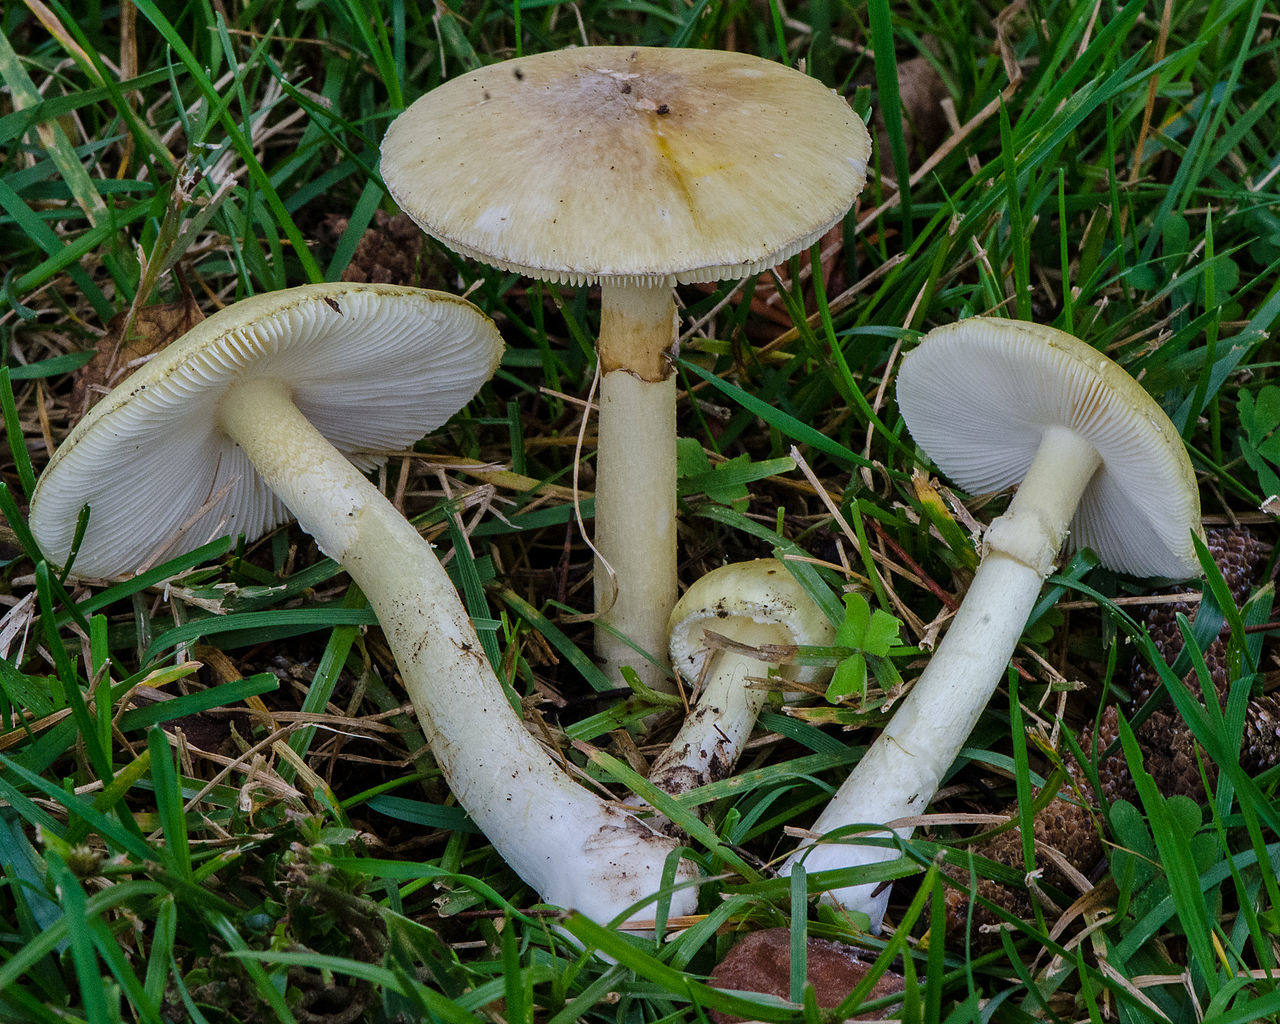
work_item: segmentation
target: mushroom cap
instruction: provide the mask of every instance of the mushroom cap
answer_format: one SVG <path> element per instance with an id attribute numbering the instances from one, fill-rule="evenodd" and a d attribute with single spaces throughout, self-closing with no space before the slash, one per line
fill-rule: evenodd
<path id="1" fill-rule="evenodd" d="M 513 59 L 468 72 L 421 97 L 393 121 L 382 143 L 382 177 L 395 200 L 424 230 L 465 255 L 537 278 L 573 283 L 664 284 L 743 277 L 777 264 L 807 247 L 842 219 L 864 185 L 870 146 L 869 132 L 844 99 L 815 79 L 770 60 L 723 51 L 640 47 L 580 47 Z"/>
<path id="2" fill-rule="evenodd" d="M 1103 461 L 1085 489 L 1069 528 L 1071 546 L 1092 548 L 1106 566 L 1135 575 L 1185 578 L 1199 572 L 1191 535 L 1201 533 L 1199 497 L 1194 473 L 1180 435 L 1158 404 L 1120 366 L 1076 337 L 1049 327 L 1005 319 L 976 317 L 932 330 L 902 362 L 897 381 L 897 401 L 912 437 L 942 471 L 971 493 L 991 493 L 1017 484 L 1028 471 L 1047 426 L 1070 428 L 1094 446 Z"/>
<path id="3" fill-rule="evenodd" d="M 823 646 L 833 643 L 836 628 L 782 562 L 776 559 L 767 558 L 721 566 L 707 573 L 694 583 L 678 601 L 668 620 L 669 650 L 672 663 L 687 679 L 698 679 L 707 651 L 703 644 L 703 629 L 727 633 L 732 619 L 744 619 L 754 623 L 781 626 L 790 632 L 791 642 L 797 645 Z M 832 672 L 830 668 L 819 666 L 788 666 L 783 672 L 784 677 L 808 684 L 817 683 Z"/>
<path id="4" fill-rule="evenodd" d="M 109 577 L 132 571 L 158 553 L 172 558 L 220 536 L 242 534 L 252 540 L 290 516 L 283 504 L 263 483 L 242 450 L 227 438 L 219 426 L 219 402 L 229 387 L 249 377 L 285 380 L 300 411 L 345 455 L 362 470 L 374 467 L 385 457 L 379 450 L 405 448 L 458 411 L 496 370 L 503 342 L 489 318 L 468 302 L 444 293 L 388 285 L 336 283 L 304 286 L 251 297 L 217 312 L 166 348 L 107 395 L 66 437 L 42 474 L 31 502 L 30 527 L 47 557 L 62 565 L 69 556 L 81 507 L 90 505 L 90 520 L 73 568 L 79 576 Z"/>

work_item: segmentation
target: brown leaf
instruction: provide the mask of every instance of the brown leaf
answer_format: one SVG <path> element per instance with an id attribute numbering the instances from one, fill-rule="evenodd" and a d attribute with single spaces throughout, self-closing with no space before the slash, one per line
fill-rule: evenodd
<path id="1" fill-rule="evenodd" d="M 181 298 L 176 302 L 143 307 L 134 313 L 132 324 L 127 324 L 129 311 L 120 312 L 109 321 L 107 332 L 97 343 L 95 357 L 77 372 L 72 395 L 72 408 L 78 410 L 81 417 L 107 392 L 113 388 L 136 367 L 136 362 L 159 351 L 186 333 L 206 317 L 184 281 Z"/>

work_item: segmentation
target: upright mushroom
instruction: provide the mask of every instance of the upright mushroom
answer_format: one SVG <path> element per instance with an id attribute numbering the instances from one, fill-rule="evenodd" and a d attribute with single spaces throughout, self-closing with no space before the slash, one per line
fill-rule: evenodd
<path id="1" fill-rule="evenodd" d="M 617 47 L 584 47 L 509 60 L 466 73 L 420 98 L 393 122 L 382 144 L 382 175 L 394 199 L 423 229 L 459 252 L 503 268 L 553 281 L 602 285 L 601 333 L 597 345 L 601 380 L 595 496 L 596 548 L 616 575 L 616 591 L 600 560 L 596 562 L 597 653 L 613 673 L 629 662 L 649 686 L 670 689 L 660 664 L 668 615 L 676 599 L 675 311 L 673 285 L 753 275 L 804 249 L 842 219 L 864 184 L 870 145 L 867 129 L 842 98 L 815 80 L 771 61 L 720 51 Z M 656 665 L 635 654 L 631 642 L 659 661 Z"/>
<path id="2" fill-rule="evenodd" d="M 1199 501 L 1194 474 L 1178 432 L 1142 387 L 1106 356 L 1064 332 L 1028 323 L 977 317 L 934 330 L 903 360 L 897 383 L 898 404 L 913 438 L 944 472 L 970 492 L 991 492 L 1019 484 L 1006 512 L 987 527 L 980 566 L 938 649 L 893 717 L 812 827 L 817 834 L 856 824 L 881 825 L 922 812 L 998 684 L 1069 528 L 1073 546 L 1093 548 L 1104 565 L 1135 575 L 1186 578 L 1199 572 L 1191 535 L 1201 533 Z M 783 868 L 800 858 L 808 871 L 880 862 L 895 856 L 891 848 L 830 842 L 801 847 Z M 869 883 L 833 890 L 829 896 L 846 907 L 867 912 L 878 929 L 889 896 Z M 897 834 L 906 838 L 912 829 L 899 826 Z"/>
<path id="3" fill-rule="evenodd" d="M 101 577 L 127 573 L 162 545 L 172 556 L 228 532 L 254 538 L 292 513 L 324 553 L 340 562 L 367 596 L 387 636 L 437 763 L 455 796 L 514 870 L 546 900 L 606 921 L 657 890 L 672 842 L 572 782 L 533 739 L 512 710 L 478 642 L 470 620 L 431 548 L 359 470 L 375 462 L 366 452 L 403 447 L 449 418 L 495 371 L 503 346 L 495 328 L 474 306 L 449 295 L 386 285 L 309 285 L 256 297 L 226 308 L 197 326 L 111 392 L 67 437 L 43 473 L 31 502 L 31 528 L 45 553 L 57 563 L 68 560 L 80 509 L 90 506 L 90 520 L 73 567 L 79 575 Z M 692 909 L 694 892 L 688 886 L 672 897 L 673 914 Z M 692 867 L 683 864 L 677 878 L 692 878 Z"/>

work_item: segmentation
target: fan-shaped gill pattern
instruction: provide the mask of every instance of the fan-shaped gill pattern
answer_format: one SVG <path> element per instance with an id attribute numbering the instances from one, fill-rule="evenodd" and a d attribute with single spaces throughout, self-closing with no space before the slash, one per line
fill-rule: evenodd
<path id="1" fill-rule="evenodd" d="M 1072 547 L 1090 547 L 1110 567 L 1137 575 L 1183 578 L 1198 571 L 1190 534 L 1200 531 L 1199 501 L 1194 475 L 1179 435 L 1157 404 L 1113 361 L 1067 333 L 1033 324 L 981 317 L 935 329 L 903 361 L 897 384 L 898 403 L 913 438 L 942 471 L 971 493 L 992 492 L 1018 484 L 1028 470 L 1046 426 L 1067 427 L 1089 440 L 1104 463 L 1085 489 L 1070 529 Z"/>
<path id="2" fill-rule="evenodd" d="M 80 508 L 90 505 L 90 523 L 73 567 L 79 575 L 101 577 L 125 574 L 161 557 L 172 557 L 226 534 L 257 537 L 289 516 L 282 504 L 263 484 L 242 451 L 224 436 L 218 424 L 218 406 L 227 389 L 249 377 L 286 381 L 300 410 L 349 460 L 366 469 L 380 462 L 379 450 L 404 448 L 444 422 L 473 396 L 496 368 L 502 345 L 494 325 L 470 304 L 452 296 L 390 285 L 308 285 L 242 301 L 207 319 L 120 384 L 69 434 L 42 475 L 32 502 L 31 527 L 46 556 L 60 564 L 68 558 Z"/>

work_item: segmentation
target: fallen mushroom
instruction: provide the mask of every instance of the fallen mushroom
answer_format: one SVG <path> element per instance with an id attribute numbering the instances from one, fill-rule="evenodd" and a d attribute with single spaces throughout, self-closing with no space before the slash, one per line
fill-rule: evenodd
<path id="1" fill-rule="evenodd" d="M 244 300 L 208 318 L 122 383 L 73 429 L 44 470 L 32 500 L 30 527 L 50 560 L 67 562 L 81 508 L 87 504 L 91 515 L 73 567 L 81 576 L 102 577 L 129 573 L 156 547 L 173 556 L 228 532 L 255 538 L 293 513 L 323 552 L 340 562 L 365 593 L 382 626 L 437 762 L 455 797 L 514 870 L 547 902 L 577 909 L 604 922 L 660 889 L 663 867 L 676 844 L 572 782 L 534 740 L 507 702 L 462 604 L 430 546 L 361 473 L 376 462 L 366 452 L 406 446 L 440 424 L 467 402 L 497 367 L 503 345 L 491 321 L 471 304 L 449 295 L 387 285 L 310 285 Z M 672 895 L 671 914 L 689 913 L 697 895 L 690 885 Z M 695 876 L 687 861 L 677 871 L 678 882 Z"/>
<path id="2" fill-rule="evenodd" d="M 931 331 L 903 361 L 897 383 L 898 404 L 913 438 L 941 469 L 971 493 L 993 492 L 1021 482 L 1005 513 L 991 523 L 984 536 L 982 560 L 967 593 L 936 652 L 887 725 L 812 827 L 819 835 L 857 824 L 883 825 L 923 811 L 998 684 L 1068 530 L 1075 548 L 1091 547 L 1104 565 L 1133 575 L 1185 578 L 1199 573 L 1191 535 L 1201 533 L 1199 500 L 1194 474 L 1178 432 L 1148 394 L 1114 362 L 1081 341 L 1058 330 L 1022 322 L 977 317 Z M 781 870 L 800 859 L 808 872 L 888 861 L 896 856 L 894 847 L 858 845 L 846 841 L 802 845 Z M 846 908 L 866 912 L 878 929 L 888 898 L 888 887 L 870 883 L 830 890 L 828 896 Z M 901 825 L 891 830 L 906 839 L 913 829 Z"/>
<path id="3" fill-rule="evenodd" d="M 836 628 L 780 560 L 762 559 L 715 568 L 696 581 L 679 600 L 669 619 L 669 652 L 673 666 L 701 689 L 696 705 L 667 749 L 654 761 L 648 780 L 673 796 L 730 775 L 767 698 L 767 689 L 750 684 L 750 679 L 767 677 L 772 664 L 738 650 L 708 648 L 705 634 L 711 631 L 738 645 L 754 648 L 770 645 L 822 646 L 832 643 Z M 820 683 L 831 669 L 791 665 L 781 671 L 782 678 L 808 684 Z"/>
<path id="4" fill-rule="evenodd" d="M 502 268 L 552 281 L 601 284 L 601 329 L 597 347 L 601 378 L 595 494 L 597 653 L 614 676 L 629 663 L 650 688 L 672 689 L 662 664 L 668 615 L 676 600 L 676 388 L 672 362 L 677 346 L 674 284 L 749 276 L 801 252 L 841 220 L 864 185 L 870 143 L 867 129 L 842 98 L 812 78 L 777 63 L 736 53 L 640 47 L 583 47 L 503 61 L 462 75 L 420 98 L 392 123 L 382 144 L 382 174 L 392 197 L 423 229 L 457 251 Z"/>

